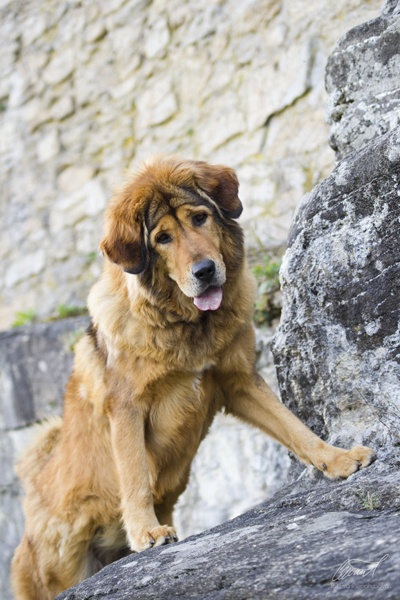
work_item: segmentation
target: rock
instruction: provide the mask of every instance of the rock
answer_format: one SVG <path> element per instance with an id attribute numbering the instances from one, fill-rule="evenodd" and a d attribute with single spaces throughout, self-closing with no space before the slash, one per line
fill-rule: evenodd
<path id="1" fill-rule="evenodd" d="M 82 166 L 74 166 L 68 167 L 62 171 L 57 180 L 57 184 L 60 191 L 65 194 L 70 194 L 81 187 L 94 176 L 95 171 L 92 166 L 88 165 Z"/>
<path id="2" fill-rule="evenodd" d="M 18 282 L 39 274 L 44 268 L 46 260 L 45 252 L 40 249 L 35 252 L 32 252 L 28 258 L 22 259 L 16 263 L 13 264 L 8 267 L 5 274 L 5 285 L 10 288 Z"/>
<path id="3" fill-rule="evenodd" d="M 58 137 L 58 130 L 52 127 L 40 141 L 37 146 L 37 154 L 39 163 L 44 163 L 55 157 L 58 153 L 60 149 L 60 145 Z"/>
<path id="4" fill-rule="evenodd" d="M 205 157 L 229 140 L 237 136 L 245 131 L 246 126 L 243 112 L 238 104 L 237 94 L 230 90 L 226 90 L 223 94 L 216 97 L 212 97 L 205 103 L 208 108 L 207 112 L 210 116 L 209 121 L 204 129 L 198 133 L 198 139 Z M 218 124 L 217 128 L 214 124 Z"/>
<path id="5" fill-rule="evenodd" d="M 74 52 L 72 48 L 62 48 L 51 60 L 43 74 L 44 81 L 49 85 L 55 85 L 60 83 L 72 75 L 75 65 Z"/>
<path id="6" fill-rule="evenodd" d="M 73 354 L 71 349 L 77 335 L 85 330 L 89 320 L 83 317 L 13 329 L 8 332 L 0 333 L 0 383 L 1 415 L 0 428 L 9 430 L 29 425 L 54 413 L 57 406 L 61 411 L 64 388 L 71 370 Z"/>
<path id="7" fill-rule="evenodd" d="M 46 30 L 47 26 L 46 17 L 42 14 L 38 14 L 33 17 L 28 17 L 26 21 L 26 28 L 23 29 L 22 38 L 23 42 L 26 47 L 31 47 L 32 43 L 43 35 Z"/>
<path id="8" fill-rule="evenodd" d="M 400 347 L 399 318 L 400 273 L 398 244 L 400 213 L 400 127 L 342 160 L 331 176 L 316 188 L 300 205 L 290 233 L 281 273 L 283 300 L 282 318 L 274 343 L 274 353 L 283 401 L 318 433 L 329 436 L 329 440 L 346 445 L 355 441 L 386 450 L 400 442 Z"/>
<path id="9" fill-rule="evenodd" d="M 107 202 L 107 199 L 102 187 L 101 183 L 97 178 L 91 179 L 83 183 L 84 178 L 88 176 L 90 169 L 86 170 L 82 168 L 78 173 L 77 180 L 69 180 L 69 174 L 64 178 L 63 187 L 72 189 L 75 184 L 80 186 L 68 195 L 60 196 L 51 208 L 49 223 L 51 233 L 55 233 L 65 231 L 68 225 L 73 226 L 88 217 L 93 217 L 97 215 L 101 216 Z M 74 168 L 71 172 L 75 172 Z"/>
<path id="10" fill-rule="evenodd" d="M 47 108 L 44 103 L 43 99 L 33 98 L 24 105 L 21 116 L 26 122 L 29 127 L 31 132 L 38 127 L 43 124 L 50 120 L 50 116 L 47 111 Z"/>
<path id="11" fill-rule="evenodd" d="M 316 431 L 334 443 L 346 445 L 356 442 L 372 445 L 384 455 L 400 442 L 400 377 L 399 284 L 399 252 L 395 241 L 399 236 L 400 150 L 399 108 L 400 104 L 399 48 L 400 22 L 397 9 L 392 2 L 386 2 L 380 17 L 353 29 L 341 40 L 328 61 L 326 81 L 331 100 L 331 139 L 341 160 L 331 176 L 314 189 L 300 204 L 289 234 L 288 246 L 281 272 L 283 299 L 282 319 L 273 346 L 282 398 L 285 403 Z M 390 97 L 394 102 L 377 102 Z"/>
<path id="12" fill-rule="evenodd" d="M 64 96 L 59 100 L 54 103 L 51 108 L 51 115 L 53 119 L 57 121 L 61 121 L 66 118 L 71 116 L 74 112 L 74 103 L 72 97 L 68 96 Z"/>
<path id="13" fill-rule="evenodd" d="M 170 37 L 167 19 L 163 15 L 158 15 L 154 22 L 147 27 L 145 43 L 144 44 L 144 51 L 147 59 L 151 59 L 164 53 L 170 40 Z"/>
<path id="14" fill-rule="evenodd" d="M 35 434 L 32 424 L 45 417 L 61 413 L 63 392 L 72 364 L 72 356 L 71 347 L 78 337 L 86 328 L 89 319 L 81 317 L 15 329 L 8 332 L 0 333 L 0 465 L 0 568 L 0 597 L 5 600 L 11 598 L 9 587 L 9 572 L 12 555 L 23 534 L 24 519 L 22 509 L 22 491 L 13 469 L 14 463 Z"/>
<path id="15" fill-rule="evenodd" d="M 89 600 L 101 597 L 110 600 L 146 600 L 184 598 L 228 598 L 232 600 L 283 600 L 357 599 L 374 598 L 397 599 L 400 582 L 398 566 L 400 559 L 398 540 L 400 529 L 400 490 L 399 457 L 393 456 L 387 464 L 379 462 L 345 482 L 333 483 L 319 478 L 295 484 L 271 501 L 262 504 L 234 520 L 180 543 L 154 549 L 128 557 L 107 567 L 91 578 L 59 595 L 57 600 Z"/>
<path id="16" fill-rule="evenodd" d="M 168 77 L 161 77 L 151 81 L 138 100 L 138 110 L 140 117 L 137 123 L 137 127 L 139 131 L 146 132 L 147 128 L 162 124 L 173 116 L 177 110 L 177 104 L 175 95 L 172 86 L 172 80 Z"/>
<path id="17" fill-rule="evenodd" d="M 326 72 L 326 86 L 331 99 L 327 117 L 331 127 L 330 144 L 336 152 L 339 159 L 352 150 L 359 148 L 376 136 L 384 134 L 400 123 L 400 17 L 397 4 L 387 1 L 380 17 L 353 29 L 342 38 L 329 59 Z"/>

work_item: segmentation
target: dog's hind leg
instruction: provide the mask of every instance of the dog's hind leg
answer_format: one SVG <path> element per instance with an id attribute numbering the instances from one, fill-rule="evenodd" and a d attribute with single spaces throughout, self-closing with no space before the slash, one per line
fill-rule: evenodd
<path id="1" fill-rule="evenodd" d="M 43 537 L 37 543 L 33 543 L 26 532 L 14 555 L 12 563 L 12 586 L 15 600 L 52 600 L 63 591 L 97 572 L 104 565 L 98 564 L 93 568 L 91 556 L 89 550 L 89 540 L 80 540 L 73 536 L 67 536 L 64 545 L 54 544 L 54 539 Z"/>

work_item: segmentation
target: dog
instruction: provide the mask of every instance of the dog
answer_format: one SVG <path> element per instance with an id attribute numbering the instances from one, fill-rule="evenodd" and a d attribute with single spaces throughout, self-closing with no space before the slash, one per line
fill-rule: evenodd
<path id="1" fill-rule="evenodd" d="M 118 558 L 178 540 L 172 518 L 174 504 L 187 485 L 191 463 L 217 412 L 223 410 L 259 428 L 296 454 L 300 460 L 319 469 L 329 478 L 345 478 L 372 461 L 374 450 L 359 445 L 347 451 L 327 444 L 313 433 L 282 404 L 255 370 L 255 343 L 252 323 L 255 283 L 246 263 L 243 232 L 237 221 L 242 211 L 236 174 L 230 167 L 166 157 L 155 159 L 140 170 L 114 195 L 106 211 L 104 237 L 100 245 L 105 258 L 103 273 L 90 292 L 88 302 L 92 323 L 76 347 L 74 367 L 66 389 L 63 419 L 45 424 L 36 442 L 17 467 L 25 488 L 26 531 L 12 561 L 13 589 L 17 600 L 49 600 Z"/>

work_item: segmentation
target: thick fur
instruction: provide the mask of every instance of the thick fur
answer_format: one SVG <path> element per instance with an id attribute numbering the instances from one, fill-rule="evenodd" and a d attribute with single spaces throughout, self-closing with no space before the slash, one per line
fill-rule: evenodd
<path id="1" fill-rule="evenodd" d="M 106 213 L 105 235 L 101 245 L 105 258 L 103 274 L 90 293 L 88 302 L 93 324 L 77 346 L 73 372 L 67 386 L 63 421 L 47 425 L 35 444 L 18 466 L 25 488 L 26 532 L 12 562 L 13 584 L 16 600 L 49 600 L 112 561 L 132 551 L 136 552 L 177 540 L 171 517 L 174 505 L 187 484 L 191 462 L 214 417 L 222 409 L 259 428 L 293 451 L 303 462 L 313 465 L 332 478 L 347 477 L 371 461 L 373 450 L 360 446 L 347 451 L 324 443 L 283 406 L 255 370 L 254 334 L 252 327 L 254 284 L 245 262 L 242 230 L 235 220 L 241 213 L 236 174 L 230 168 L 169 158 L 155 160 L 136 175 L 115 195 Z M 223 288 L 222 305 L 216 310 L 200 311 L 193 302 L 209 285 Z M 195 265 L 212 260 L 216 270 L 211 282 L 204 284 L 193 274 Z"/>

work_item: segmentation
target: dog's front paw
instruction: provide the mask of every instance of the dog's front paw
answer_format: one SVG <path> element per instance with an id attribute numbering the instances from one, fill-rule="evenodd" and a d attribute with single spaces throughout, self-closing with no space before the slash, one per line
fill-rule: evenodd
<path id="1" fill-rule="evenodd" d="M 369 465 L 373 460 L 375 456 L 374 450 L 368 447 L 362 446 L 356 446 L 349 450 L 344 450 L 330 445 L 328 450 L 324 453 L 325 455 L 319 463 L 315 465 L 323 472 L 325 476 L 331 479 L 347 478 L 360 469 Z"/>
<path id="2" fill-rule="evenodd" d="M 178 537 L 174 528 L 166 525 L 156 527 L 142 530 L 134 535 L 128 535 L 129 545 L 134 552 L 140 552 L 150 548 L 171 543 L 178 541 Z"/>

